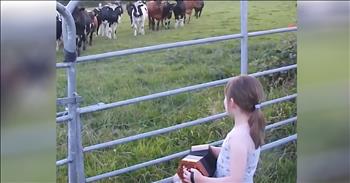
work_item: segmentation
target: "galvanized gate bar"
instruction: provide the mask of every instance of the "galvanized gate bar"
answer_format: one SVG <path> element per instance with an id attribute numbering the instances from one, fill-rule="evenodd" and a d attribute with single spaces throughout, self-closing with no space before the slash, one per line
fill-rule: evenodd
<path id="1" fill-rule="evenodd" d="M 241 34 L 242 35 L 241 42 L 240 47 L 241 47 L 240 51 L 241 55 L 241 70 L 240 68 L 241 74 L 248 74 L 248 32 L 247 28 L 248 10 L 248 1 L 240 1 L 240 16 Z"/>
<path id="2" fill-rule="evenodd" d="M 56 161 L 56 166 L 61 166 L 71 162 L 71 160 L 68 160 L 67 158 L 65 159 L 64 159 Z"/>
<path id="3" fill-rule="evenodd" d="M 214 87 L 226 84 L 231 78 L 225 78 L 227 79 L 218 80 L 201 84 L 195 85 L 190 86 L 172 90 L 167 91 L 139 97 L 134 98 L 122 101 L 106 104 L 96 105 L 83 107 L 78 110 L 82 114 L 94 112 L 108 109 L 122 106 L 141 102 L 162 97 L 169 96 L 181 93 L 197 90 L 206 88 L 210 87 Z M 295 64 L 293 65 L 287 66 L 275 69 L 259 72 L 252 74 L 248 74 L 255 77 L 258 77 L 274 73 L 288 70 L 293 69 L 294 69 L 298 66 Z"/>
<path id="4" fill-rule="evenodd" d="M 252 32 L 248 33 L 248 37 L 254 37 L 264 35 L 279 33 L 283 33 L 288 32 L 297 31 L 297 27 L 290 27 L 286 28 L 281 28 L 268 30 L 260 31 Z"/>
<path id="5" fill-rule="evenodd" d="M 71 63 L 67 63 L 59 62 L 61 63 L 56 63 L 56 67 L 57 69 L 61 68 L 65 68 L 69 67 Z"/>
<path id="6" fill-rule="evenodd" d="M 228 35 L 213 37 L 206 38 L 194 40 L 185 41 L 169 43 L 161 44 L 157 45 L 138 48 L 135 48 L 117 51 L 110 52 L 99 54 L 84 56 L 80 57 L 77 59 L 77 63 L 87 62 L 92 61 L 109 58 L 111 57 L 124 56 L 133 54 L 142 53 L 161 50 L 166 49 L 181 47 L 194 45 L 211 43 L 215 42 L 241 38 L 241 34 L 231 34 L 233 35 Z"/>
<path id="7" fill-rule="evenodd" d="M 56 118 L 56 122 L 59 123 L 65 122 L 72 119 L 73 118 L 69 115 L 63 115 L 65 116 L 58 117 Z"/>
<path id="8" fill-rule="evenodd" d="M 290 136 L 289 136 L 285 138 L 277 140 L 273 142 L 267 144 L 263 146 L 262 145 L 261 151 L 265 151 L 267 150 L 281 145 L 295 140 L 297 139 L 297 134 L 295 134 Z"/>
<path id="9" fill-rule="evenodd" d="M 225 111 L 224 113 L 222 113 L 203 118 L 198 119 L 193 121 L 187 122 L 164 128 L 148 132 L 127 137 L 107 142 L 94 145 L 90 146 L 84 148 L 84 152 L 87 152 L 100 149 L 109 147 L 129 142 L 154 136 L 166 133 L 184 128 L 197 125 L 208 122 L 223 118 L 224 117 L 228 115 Z"/>
<path id="10" fill-rule="evenodd" d="M 92 151 L 117 145 L 133 141 L 165 133 L 188 127 L 197 125 L 215 120 L 220 119 L 227 116 L 226 112 L 218 114 L 214 115 L 192 121 L 186 122 L 176 125 L 165 128 L 160 129 L 144 133 L 131 136 L 111 141 L 97 144 L 91 146 L 85 147 L 83 151 L 86 152 Z M 295 98 L 296 98 L 296 94 L 288 96 L 287 96 L 275 99 L 265 102 L 261 103 L 261 107 L 265 107 L 272 104 L 281 102 Z"/>
<path id="11" fill-rule="evenodd" d="M 290 95 L 283 97 L 272 100 L 271 100 L 264 102 L 261 103 L 255 106 L 260 106 L 262 108 L 271 104 L 278 103 L 276 102 L 281 102 L 287 100 L 293 99 L 297 97 L 297 94 L 294 94 Z"/>
<path id="12" fill-rule="evenodd" d="M 293 117 L 282 121 L 271 124 L 265 127 L 265 130 L 268 130 L 279 127 L 280 126 L 281 126 L 297 121 L 297 117 Z"/>
<path id="13" fill-rule="evenodd" d="M 156 159 L 146 162 L 138 164 L 125 168 L 113 171 L 95 176 L 87 178 L 86 181 L 87 182 L 91 182 L 106 178 L 119 175 L 122 174 L 132 171 L 133 171 L 149 166 L 172 160 L 173 159 L 185 156 L 187 154 L 191 151 L 189 150 L 185 150 L 187 151 L 184 151 L 170 155 L 160 158 Z"/>
<path id="14" fill-rule="evenodd" d="M 90 177 L 86 179 L 86 182 L 91 182 L 110 177 L 115 176 L 133 171 L 149 166 L 162 163 L 174 159 L 183 157 L 188 154 L 191 150 L 188 150 L 184 151 L 173 154 L 163 157 L 149 161 L 131 166 L 113 171 Z M 291 141 L 296 140 L 297 137 L 296 134 L 276 141 L 262 146 L 260 151 L 264 151 L 271 148 L 275 147 L 279 145 L 285 144 Z M 215 142 L 210 145 L 215 145 L 219 143 Z M 221 143 L 222 143 L 223 140 L 217 141 Z"/>
<path id="15" fill-rule="evenodd" d="M 133 54 L 142 53 L 166 49 L 195 45 L 207 43 L 212 43 L 222 41 L 242 38 L 241 34 L 230 34 L 232 35 L 227 35 L 200 39 L 187 41 L 178 42 L 162 44 L 157 45 L 138 48 L 135 48 L 117 51 L 110 52 L 99 54 L 92 55 L 79 57 L 77 59 L 77 63 L 82 63 L 91 61 L 95 61 L 99 60 L 113 57 L 124 56 Z M 294 27 L 290 27 L 292 28 L 282 28 L 267 30 L 253 32 L 247 33 L 249 38 L 251 35 L 251 37 L 271 34 L 289 32 L 295 31 L 298 29 Z M 56 68 L 64 68 L 70 66 L 66 63 L 56 63 Z"/>

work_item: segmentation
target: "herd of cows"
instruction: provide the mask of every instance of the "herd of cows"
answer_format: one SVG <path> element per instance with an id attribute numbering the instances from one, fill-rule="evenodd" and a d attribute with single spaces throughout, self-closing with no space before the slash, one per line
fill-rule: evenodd
<path id="1" fill-rule="evenodd" d="M 150 0 L 144 1 L 138 0 L 136 1 L 129 1 L 124 4 L 125 9 L 130 18 L 130 22 L 134 36 L 145 34 L 144 27 L 146 19 L 148 19 L 149 29 L 155 30 L 159 30 L 159 24 L 165 28 L 169 30 L 172 17 L 174 13 L 175 27 L 184 26 L 185 23 L 189 23 L 193 11 L 194 9 L 196 18 L 200 17 L 204 6 L 204 0 L 176 0 L 176 3 L 171 3 L 167 0 Z M 79 56 L 81 48 L 85 51 L 87 42 L 91 47 L 94 33 L 97 35 L 111 39 L 116 39 L 117 29 L 118 25 L 120 24 L 121 18 L 124 12 L 123 5 L 120 1 L 116 1 L 102 5 L 100 2 L 99 6 L 90 11 L 83 7 L 78 6 L 74 10 L 72 14 L 76 27 L 76 36 L 77 52 Z M 62 34 L 62 21 L 59 14 L 56 15 L 56 49 L 58 50 Z"/>

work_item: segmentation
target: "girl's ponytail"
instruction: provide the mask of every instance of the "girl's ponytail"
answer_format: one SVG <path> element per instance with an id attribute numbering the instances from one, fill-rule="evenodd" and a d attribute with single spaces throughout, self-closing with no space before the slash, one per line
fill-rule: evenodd
<path id="1" fill-rule="evenodd" d="M 255 145 L 255 149 L 256 149 L 262 145 L 264 144 L 264 139 L 265 121 L 264 116 L 260 109 L 255 109 L 251 114 L 250 119 L 249 117 L 248 123 L 250 127 L 250 135 Z"/>

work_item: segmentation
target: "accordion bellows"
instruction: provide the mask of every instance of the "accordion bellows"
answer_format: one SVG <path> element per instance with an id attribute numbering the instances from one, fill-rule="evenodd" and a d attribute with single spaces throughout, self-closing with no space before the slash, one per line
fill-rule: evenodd
<path id="1" fill-rule="evenodd" d="M 201 172 L 204 176 L 212 177 L 214 175 L 216 168 L 216 159 L 214 155 L 211 152 L 208 144 L 204 144 L 206 145 L 202 145 L 192 146 L 191 149 L 190 153 L 180 161 L 179 166 L 177 170 L 177 173 L 181 180 L 183 180 L 184 179 L 183 174 L 183 168 L 181 167 L 185 166 L 187 169 L 194 168 Z"/>

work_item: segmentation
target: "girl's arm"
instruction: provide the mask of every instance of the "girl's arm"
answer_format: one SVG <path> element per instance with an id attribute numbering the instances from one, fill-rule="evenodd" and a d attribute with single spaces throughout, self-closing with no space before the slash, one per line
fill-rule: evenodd
<path id="1" fill-rule="evenodd" d="M 221 147 L 210 146 L 210 150 L 214 155 L 217 159 L 218 157 L 218 156 L 221 150 Z"/>
<path id="2" fill-rule="evenodd" d="M 230 171 L 230 176 L 220 178 L 210 177 L 203 176 L 199 171 L 195 169 L 191 169 L 191 171 L 195 173 L 194 174 L 195 183 L 228 183 L 226 182 L 234 183 L 239 183 L 243 182 L 243 178 L 244 176 L 247 158 L 248 150 L 246 142 L 246 141 L 243 136 L 243 138 L 238 134 L 236 135 L 232 135 L 232 137 L 229 142 L 231 147 L 230 156 L 230 167 L 229 165 Z M 189 183 L 191 182 L 190 177 L 191 172 L 190 172 L 185 169 L 184 168 L 184 173 L 185 181 Z"/>

